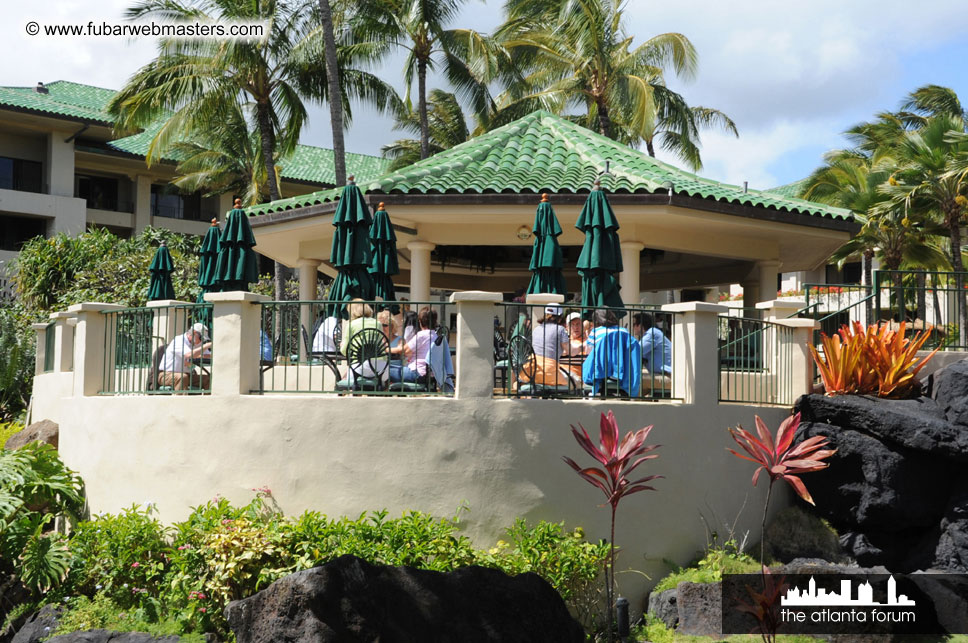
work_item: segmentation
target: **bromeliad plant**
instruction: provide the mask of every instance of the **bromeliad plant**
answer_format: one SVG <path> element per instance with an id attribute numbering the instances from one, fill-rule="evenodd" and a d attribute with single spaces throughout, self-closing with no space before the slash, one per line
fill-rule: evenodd
<path id="1" fill-rule="evenodd" d="M 930 336 L 930 328 L 910 338 L 905 337 L 906 323 L 900 323 L 898 330 L 891 330 L 887 324 L 871 325 L 865 329 L 860 323 L 855 321 L 852 326 L 844 324 L 834 336 L 821 335 L 823 355 L 812 345 L 810 349 L 821 376 L 827 395 L 862 394 L 876 393 L 880 397 L 905 398 L 916 394 L 921 390 L 916 376 L 938 350 L 920 359 L 916 355 Z"/>
<path id="2" fill-rule="evenodd" d="M 661 445 L 646 445 L 645 441 L 653 427 L 648 426 L 636 432 L 630 432 L 620 441 L 619 428 L 613 414 L 610 410 L 607 414 L 602 413 L 600 423 L 600 445 L 594 444 L 583 426 L 579 424 L 580 431 L 571 425 L 572 431 L 580 446 L 604 467 L 582 467 L 569 457 L 563 457 L 564 461 L 584 479 L 604 493 L 611 508 L 611 527 L 609 545 L 609 563 L 605 570 L 606 598 L 608 609 L 608 633 L 611 640 L 615 593 L 615 547 L 614 542 L 616 513 L 621 499 L 636 492 L 655 489 L 645 483 L 664 476 L 649 475 L 630 482 L 629 475 L 645 461 L 657 458 L 656 454 L 646 455 Z"/>
<path id="3" fill-rule="evenodd" d="M 816 503 L 798 476 L 804 473 L 822 470 L 830 465 L 822 461 L 837 452 L 826 449 L 828 442 L 824 436 L 814 436 L 794 446 L 793 441 L 795 432 L 800 423 L 800 412 L 782 421 L 775 438 L 759 416 L 755 416 L 756 436 L 740 427 L 728 429 L 732 439 L 749 455 L 744 455 L 732 449 L 726 449 L 737 457 L 754 462 L 759 465 L 752 477 L 752 482 L 755 487 L 761 473 L 765 471 L 771 480 L 764 507 L 761 525 L 760 564 L 764 564 L 767 513 L 774 483 L 781 479 L 787 482 L 798 496 L 812 505 Z"/>

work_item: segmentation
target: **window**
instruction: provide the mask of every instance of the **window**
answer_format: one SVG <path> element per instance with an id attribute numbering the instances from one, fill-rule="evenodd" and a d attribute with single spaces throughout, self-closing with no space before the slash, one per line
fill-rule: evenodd
<path id="1" fill-rule="evenodd" d="M 42 218 L 24 217 L 0 215 L 0 250 L 15 251 L 20 251 L 25 241 L 37 236 L 46 236 L 47 220 Z"/>
<path id="2" fill-rule="evenodd" d="M 43 192 L 42 163 L 38 162 L 6 157 L 0 157 L 0 188 L 39 193 Z"/>
<path id="3" fill-rule="evenodd" d="M 180 194 L 175 186 L 167 185 L 151 185 L 151 211 L 153 216 L 197 221 L 202 220 L 201 213 L 201 197 L 200 193 Z"/>
<path id="4" fill-rule="evenodd" d="M 116 179 L 94 176 L 76 175 L 76 197 L 85 199 L 88 208 L 114 211 L 118 211 L 118 183 Z"/>

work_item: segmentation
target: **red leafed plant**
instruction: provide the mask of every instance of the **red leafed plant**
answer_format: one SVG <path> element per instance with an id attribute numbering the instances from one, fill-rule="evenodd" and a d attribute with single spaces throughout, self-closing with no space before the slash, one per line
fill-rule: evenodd
<path id="1" fill-rule="evenodd" d="M 614 567 L 615 551 L 614 541 L 616 512 L 621 499 L 636 492 L 655 489 L 645 483 L 664 476 L 649 475 L 630 482 L 629 475 L 644 462 L 659 457 L 655 454 L 646 455 L 661 445 L 646 445 L 645 441 L 653 427 L 651 425 L 634 432 L 629 432 L 620 440 L 620 432 L 612 411 L 602 413 L 600 423 L 600 445 L 594 444 L 583 426 L 579 424 L 580 431 L 571 425 L 572 431 L 580 446 L 605 468 L 591 467 L 583 468 L 570 458 L 563 457 L 564 461 L 584 479 L 604 493 L 611 508 L 610 560 L 605 575 L 608 612 L 608 630 L 611 641 L 612 619 L 614 613 L 615 575 Z"/>
<path id="2" fill-rule="evenodd" d="M 780 623 L 779 614 L 780 599 L 782 594 L 789 587 L 783 576 L 776 578 L 772 575 L 768 567 L 764 565 L 762 571 L 763 591 L 757 591 L 747 584 L 746 589 L 752 602 L 739 601 L 739 611 L 751 614 L 757 620 L 757 630 L 751 633 L 759 633 L 764 643 L 775 643 L 776 635 Z"/>
<path id="3" fill-rule="evenodd" d="M 755 416 L 757 436 L 739 426 L 735 429 L 729 428 L 730 437 L 749 455 L 744 455 L 732 449 L 727 450 L 734 455 L 760 465 L 753 474 L 752 483 L 756 485 L 761 472 L 766 471 L 770 478 L 770 484 L 764 508 L 761 527 L 761 544 L 760 563 L 764 563 L 764 549 L 767 512 L 773 485 L 779 479 L 786 481 L 803 500 L 813 505 L 813 499 L 798 475 L 823 469 L 830 465 L 823 461 L 837 451 L 825 449 L 829 444 L 824 436 L 814 436 L 794 446 L 793 441 L 795 432 L 800 423 L 800 412 L 782 421 L 775 438 L 759 416 Z"/>

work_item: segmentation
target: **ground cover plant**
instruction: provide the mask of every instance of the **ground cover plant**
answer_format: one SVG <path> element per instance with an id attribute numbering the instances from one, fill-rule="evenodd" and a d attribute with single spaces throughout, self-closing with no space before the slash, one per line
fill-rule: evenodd
<path id="1" fill-rule="evenodd" d="M 67 577 L 39 602 L 67 605 L 67 613 L 57 633 L 93 627 L 147 631 L 158 634 L 191 634 L 214 633 L 223 638 L 231 636 L 221 613 L 228 601 L 249 596 L 290 573 L 320 565 L 341 555 L 353 554 L 375 564 L 400 565 L 443 571 L 474 564 L 499 569 L 509 574 L 535 572 L 550 583 L 577 614 L 595 592 L 594 583 L 602 575 L 609 551 L 607 543 L 588 543 L 580 529 L 566 530 L 562 524 L 542 522 L 531 526 L 520 519 L 507 529 L 505 537 L 489 549 L 478 549 L 460 532 L 459 515 L 440 519 L 413 510 L 393 518 L 385 511 L 366 512 L 357 517 L 331 518 L 315 511 L 288 518 L 278 510 L 268 489 L 262 488 L 250 504 L 238 507 L 219 497 L 194 509 L 187 519 L 168 527 L 161 524 L 152 507 L 138 506 L 78 523 L 68 544 L 70 557 Z"/>

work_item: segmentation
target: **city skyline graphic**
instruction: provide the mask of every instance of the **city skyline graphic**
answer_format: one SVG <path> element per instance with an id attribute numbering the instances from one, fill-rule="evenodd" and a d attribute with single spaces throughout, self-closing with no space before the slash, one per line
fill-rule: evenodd
<path id="1" fill-rule="evenodd" d="M 857 597 L 853 596 L 852 581 L 848 579 L 841 580 L 841 591 L 828 593 L 824 588 L 817 588 L 815 578 L 811 576 L 807 589 L 803 590 L 796 586 L 788 590 L 785 595 L 781 596 L 781 606 L 866 606 L 891 607 L 913 606 L 917 603 L 903 594 L 897 595 L 896 581 L 892 575 L 887 582 L 887 602 L 876 602 L 873 598 L 873 588 L 868 580 L 859 585 L 857 591 Z"/>

